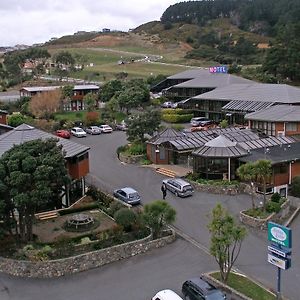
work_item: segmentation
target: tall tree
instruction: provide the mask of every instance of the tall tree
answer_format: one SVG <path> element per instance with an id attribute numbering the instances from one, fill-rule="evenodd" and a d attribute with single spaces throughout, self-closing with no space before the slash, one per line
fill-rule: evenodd
<path id="1" fill-rule="evenodd" d="M 48 120 L 49 120 L 52 115 L 58 110 L 60 106 L 61 96 L 61 91 L 62 90 L 58 89 L 57 90 L 49 91 L 50 92 L 39 93 L 33 96 L 29 103 L 29 109 L 31 113 L 35 116 L 39 118 L 44 118 Z"/>
<path id="2" fill-rule="evenodd" d="M 63 76 L 68 76 L 69 72 L 73 69 L 75 61 L 75 60 L 70 52 L 66 51 L 61 51 L 55 55 L 54 58 L 54 62 L 56 63 L 56 67 L 55 71 L 58 76 L 62 79 Z"/>
<path id="3" fill-rule="evenodd" d="M 254 184 L 256 180 L 256 171 L 254 166 L 253 163 L 248 163 L 241 165 L 237 170 L 237 175 L 238 175 L 240 179 L 245 181 L 250 182 L 251 188 L 251 194 L 252 208 L 255 209 L 255 207 L 256 207 L 254 198 L 255 192 L 255 184 Z"/>
<path id="4" fill-rule="evenodd" d="M 165 226 L 171 224 L 175 221 L 176 216 L 176 212 L 174 208 L 168 203 L 165 201 L 159 200 L 157 200 L 153 202 L 145 205 L 143 215 L 144 222 L 152 229 L 153 235 L 154 237 L 158 237 L 164 227 Z"/>
<path id="5" fill-rule="evenodd" d="M 211 255 L 215 258 L 219 266 L 221 279 L 225 283 L 227 282 L 228 278 L 233 266 L 237 259 L 239 255 L 241 249 L 242 243 L 246 235 L 246 229 L 236 224 L 236 223 L 233 217 L 229 215 L 227 211 L 223 208 L 221 204 L 217 204 L 215 208 L 212 211 L 211 220 L 208 226 L 210 233 L 211 233 L 210 250 Z"/>
<path id="6" fill-rule="evenodd" d="M 74 86 L 72 85 L 66 85 L 61 88 L 61 96 L 62 94 L 61 101 L 61 110 L 64 110 L 64 106 L 69 105 L 71 101 L 74 91 Z"/>
<path id="7" fill-rule="evenodd" d="M 97 103 L 97 95 L 95 93 L 91 93 L 91 92 L 87 94 L 86 94 L 83 99 L 84 105 L 87 110 L 87 111 L 91 112 L 91 111 L 95 110 Z"/>
<path id="8" fill-rule="evenodd" d="M 0 163 L 0 186 L 5 187 L 7 191 L 7 197 L 12 201 L 13 207 L 18 211 L 18 223 L 17 234 L 23 242 L 31 241 L 33 237 L 32 230 L 34 215 L 42 206 L 47 204 L 53 207 L 58 200 L 64 185 L 69 183 L 69 179 L 65 165 L 65 162 L 61 147 L 57 147 L 57 139 L 51 139 L 47 140 L 36 140 L 27 142 L 20 145 L 16 145 L 1 156 Z M 0 198 L 0 201 L 3 205 L 3 198 Z"/>
<path id="9" fill-rule="evenodd" d="M 266 188 L 268 180 L 270 180 L 272 173 L 272 166 L 271 161 L 267 160 L 260 160 L 254 163 L 254 167 L 257 179 L 257 182 L 262 184 L 263 190 L 263 209 L 265 212 L 266 206 Z"/>
<path id="10" fill-rule="evenodd" d="M 103 85 L 103 86 L 101 89 L 100 95 L 101 101 L 106 102 L 107 102 L 114 96 L 123 89 L 123 85 L 121 81 L 119 80 L 112 80 Z"/>
<path id="11" fill-rule="evenodd" d="M 144 112 L 139 114 L 133 115 L 130 116 L 126 122 L 128 125 L 127 135 L 129 141 L 133 141 L 144 142 L 145 139 L 144 136 L 146 134 L 152 135 L 159 127 L 161 118 L 159 112 L 154 110 L 148 110 Z"/>

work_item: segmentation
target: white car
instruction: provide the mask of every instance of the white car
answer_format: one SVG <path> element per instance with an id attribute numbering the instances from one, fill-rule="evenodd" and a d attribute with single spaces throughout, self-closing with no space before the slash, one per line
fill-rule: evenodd
<path id="1" fill-rule="evenodd" d="M 78 127 L 73 127 L 71 130 L 71 134 L 79 138 L 80 137 L 86 137 L 87 135 L 87 134 L 82 128 Z"/>
<path id="2" fill-rule="evenodd" d="M 101 125 L 99 126 L 101 133 L 110 133 L 114 130 L 108 125 Z"/>
<path id="3" fill-rule="evenodd" d="M 167 289 L 159 292 L 151 299 L 154 300 L 184 300 L 179 296 L 173 291 L 168 289 Z"/>
<path id="4" fill-rule="evenodd" d="M 101 129 L 97 126 L 90 126 L 86 128 L 86 132 L 93 135 L 99 134 L 101 133 Z"/>

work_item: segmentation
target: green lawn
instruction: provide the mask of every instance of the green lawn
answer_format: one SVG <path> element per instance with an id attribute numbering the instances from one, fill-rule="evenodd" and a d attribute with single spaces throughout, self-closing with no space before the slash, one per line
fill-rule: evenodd
<path id="1" fill-rule="evenodd" d="M 106 81 L 115 78 L 115 75 L 122 72 L 128 73 L 128 78 L 146 78 L 152 75 L 165 74 L 163 75 L 169 76 L 188 69 L 187 67 L 144 62 L 137 62 L 119 65 L 117 61 L 123 60 L 129 62 L 133 59 L 141 58 L 145 57 L 142 54 L 140 55 L 121 52 L 116 52 L 107 50 L 100 48 L 91 48 L 87 49 L 83 48 L 67 48 L 66 50 L 73 54 L 78 53 L 87 57 L 87 62 L 85 63 L 85 67 L 83 71 L 74 72 L 69 76 L 83 79 L 87 79 L 97 81 Z M 61 48 L 49 51 L 53 54 L 62 50 Z M 137 51 L 137 49 L 129 49 L 125 48 L 123 49 Z M 95 64 L 91 67 L 87 66 L 91 63 Z M 145 52 L 143 48 L 141 52 L 148 53 L 151 51 Z M 121 47 L 120 51 L 123 51 Z"/>
<path id="2" fill-rule="evenodd" d="M 71 121 L 84 120 L 86 113 L 85 111 L 74 111 L 70 112 L 56 113 L 54 117 L 56 121 L 64 120 Z"/>
<path id="3" fill-rule="evenodd" d="M 227 285 L 245 295 L 255 300 L 275 300 L 276 296 L 272 294 L 255 283 L 246 277 L 233 273 L 231 273 L 228 280 Z M 214 273 L 210 275 L 219 281 L 220 279 L 220 274 L 218 273 Z"/>

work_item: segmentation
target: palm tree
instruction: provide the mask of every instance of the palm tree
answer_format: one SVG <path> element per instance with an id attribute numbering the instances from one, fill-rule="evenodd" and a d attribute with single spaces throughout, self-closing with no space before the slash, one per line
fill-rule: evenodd
<path id="1" fill-rule="evenodd" d="M 240 166 L 237 170 L 237 174 L 241 180 L 250 182 L 251 186 L 251 193 L 252 209 L 255 209 L 255 200 L 254 202 L 255 187 L 254 183 L 256 179 L 256 171 L 253 163 L 249 162 Z"/>
<path id="2" fill-rule="evenodd" d="M 263 192 L 264 196 L 263 201 L 263 209 L 265 212 L 266 204 L 266 188 L 267 182 L 270 178 L 272 174 L 272 166 L 271 161 L 267 160 L 260 160 L 254 163 L 254 167 L 256 175 L 256 178 L 257 182 L 262 183 L 263 187 Z"/>

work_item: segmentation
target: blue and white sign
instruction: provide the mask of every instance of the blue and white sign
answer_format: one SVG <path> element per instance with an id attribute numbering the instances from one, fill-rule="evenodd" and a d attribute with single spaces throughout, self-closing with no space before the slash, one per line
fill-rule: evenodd
<path id="1" fill-rule="evenodd" d="M 268 253 L 268 262 L 282 269 L 286 270 L 290 268 L 291 264 L 291 259 L 287 258 L 283 258 L 278 256 L 271 253 Z"/>
<path id="2" fill-rule="evenodd" d="M 209 67 L 210 74 L 211 73 L 227 73 L 228 71 L 228 70 L 227 66 L 212 66 L 214 67 Z"/>
<path id="3" fill-rule="evenodd" d="M 268 246 L 268 251 L 272 252 L 272 254 L 286 258 L 287 256 L 291 254 L 291 250 L 287 249 L 280 248 L 272 245 L 273 246 Z"/>

